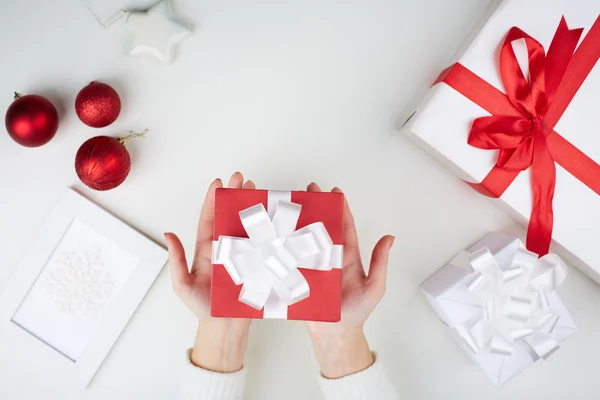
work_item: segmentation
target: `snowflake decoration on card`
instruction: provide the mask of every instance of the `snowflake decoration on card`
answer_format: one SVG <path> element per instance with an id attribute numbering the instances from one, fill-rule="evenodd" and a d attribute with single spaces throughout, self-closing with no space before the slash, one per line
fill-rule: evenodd
<path id="1" fill-rule="evenodd" d="M 97 314 L 102 308 L 115 289 L 115 284 L 110 274 L 105 270 L 101 250 L 85 252 L 74 252 L 66 251 L 59 254 L 53 262 L 45 278 L 46 288 L 61 312 L 71 315 L 92 316 Z"/>

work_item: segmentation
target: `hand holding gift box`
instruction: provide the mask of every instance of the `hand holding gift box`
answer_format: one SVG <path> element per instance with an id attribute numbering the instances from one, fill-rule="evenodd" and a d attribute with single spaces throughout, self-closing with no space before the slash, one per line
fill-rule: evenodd
<path id="1" fill-rule="evenodd" d="M 594 245 L 585 239 L 594 235 L 598 222 L 590 223 L 598 214 L 592 211 L 600 208 L 600 154 L 597 144 L 594 101 L 590 96 L 600 89 L 600 69 L 596 65 L 600 55 L 600 6 L 594 1 L 554 2 L 522 2 L 506 0 L 502 4 L 459 61 L 441 74 L 427 99 L 406 127 L 406 132 L 465 180 L 480 182 L 470 184 L 478 191 L 491 197 L 499 198 L 522 218 L 529 220 L 527 248 L 541 255 L 547 254 L 552 236 L 585 272 L 592 272 L 590 277 L 600 281 L 600 264 Z M 514 46 L 523 42 L 526 48 L 526 58 L 522 60 L 516 56 Z M 569 29 L 566 21 L 574 21 L 587 29 Z M 486 154 L 476 149 L 499 150 L 499 154 Z M 494 51 L 499 48 L 499 60 Z M 530 174 L 519 173 L 530 169 Z"/>
<path id="2" fill-rule="evenodd" d="M 229 182 L 229 190 L 221 190 L 222 182 L 217 178 L 209 188 L 201 211 L 193 265 L 188 268 L 182 244 L 174 233 L 166 233 L 173 284 L 176 294 L 200 320 L 195 347 L 191 353 L 191 361 L 196 365 L 218 372 L 233 372 L 242 369 L 251 318 L 272 317 L 305 320 L 322 373 L 326 377 L 337 378 L 366 370 L 375 360 L 361 328 L 385 293 L 388 256 L 395 238 L 388 235 L 381 238 L 374 248 L 367 276 L 362 265 L 354 219 L 340 188 L 324 194 L 314 182 L 307 186 L 307 192 L 285 192 L 256 190 L 252 180 L 244 183 L 242 173 L 234 173 Z M 255 296 L 245 297 L 244 286 L 252 282 L 247 288 L 250 292 L 262 293 L 261 301 L 255 302 Z M 344 280 L 339 267 L 342 249 L 344 253 Z M 393 391 L 381 370 L 382 385 Z M 213 253 L 224 265 L 210 263 Z M 331 349 L 332 340 L 342 344 Z M 322 323 L 322 321 L 338 321 L 340 323 Z M 264 294 L 269 293 L 263 307 Z"/>
<path id="3" fill-rule="evenodd" d="M 322 192 L 315 182 L 309 185 L 306 192 L 256 190 L 253 181 L 243 182 L 242 174 L 236 173 L 231 177 L 228 190 L 223 188 L 220 178 L 211 184 L 201 211 L 193 265 L 188 269 L 183 246 L 174 233 L 165 234 L 170 253 L 170 263 L 175 291 L 185 304 L 194 312 L 201 322 L 215 320 L 208 317 L 235 318 L 235 326 L 247 330 L 249 319 L 271 318 L 285 318 L 294 320 L 340 322 L 342 302 L 346 305 L 344 321 L 336 329 L 359 328 L 384 294 L 388 255 L 394 240 L 393 236 L 387 235 L 380 239 L 374 249 L 368 276 L 363 268 L 353 216 L 340 189 L 335 188 L 330 192 Z M 343 295 L 342 299 L 342 251 L 345 265 Z M 335 324 L 325 324 L 330 327 L 333 331 Z"/>
<path id="4" fill-rule="evenodd" d="M 546 359 L 559 348 L 559 343 L 578 329 L 556 293 L 556 289 L 567 277 L 567 268 L 557 255 L 547 255 L 539 259 L 537 254 L 529 252 L 518 239 L 513 239 L 498 233 L 491 233 L 466 251 L 462 252 L 447 265 L 428 278 L 421 286 L 422 291 L 438 316 L 452 331 L 460 346 L 496 385 L 501 385 L 541 358 Z"/>

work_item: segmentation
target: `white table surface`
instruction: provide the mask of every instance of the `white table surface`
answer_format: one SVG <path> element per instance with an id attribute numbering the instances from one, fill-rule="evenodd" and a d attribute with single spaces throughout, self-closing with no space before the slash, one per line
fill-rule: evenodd
<path id="1" fill-rule="evenodd" d="M 150 59 L 133 59 L 126 55 L 128 35 L 121 23 L 103 31 L 80 1 L 4 0 L 0 6 L 1 111 L 10 105 L 13 91 L 46 95 L 60 107 L 61 123 L 58 135 L 44 147 L 33 149 L 18 146 L 5 134 L 0 134 L 0 291 L 6 285 L 41 224 L 67 186 L 73 187 L 161 243 L 165 230 L 178 233 L 191 254 L 198 215 L 206 187 L 214 179 L 242 170 L 262 188 L 302 189 L 313 179 L 325 188 L 340 186 L 346 193 L 355 214 L 365 261 L 377 239 L 388 232 L 397 236 L 389 267 L 388 293 L 365 327 L 371 346 L 378 351 L 403 399 L 592 399 L 599 392 L 600 288 L 575 269 L 559 292 L 581 330 L 547 361 L 538 363 L 503 387 L 497 388 L 457 349 L 420 294 L 417 285 L 459 251 L 492 229 L 523 236 L 523 230 L 481 196 L 472 191 L 394 130 L 394 123 L 435 78 L 488 5 L 489 0 L 253 1 L 177 1 L 176 10 L 195 26 L 196 34 L 180 46 L 175 64 L 166 68 Z M 0 342 L 0 399 L 171 399 L 176 395 L 185 349 L 192 344 L 196 321 L 172 293 L 169 272 L 164 269 L 85 393 L 64 387 L 31 372 L 35 359 L 21 359 L 19 349 Z M 247 399 L 320 399 L 316 378 L 318 369 L 301 322 L 259 321 L 253 324 L 247 355 L 248 368 Z M 150 127 L 149 137 L 129 145 L 134 167 L 124 185 L 110 192 L 94 192 L 78 182 L 73 165 L 76 150 L 85 139 L 101 134 L 116 136 Z M 97 131 L 82 124 L 72 110 L 77 91 L 93 79 L 112 84 L 122 96 L 123 112 L 114 125 Z"/>

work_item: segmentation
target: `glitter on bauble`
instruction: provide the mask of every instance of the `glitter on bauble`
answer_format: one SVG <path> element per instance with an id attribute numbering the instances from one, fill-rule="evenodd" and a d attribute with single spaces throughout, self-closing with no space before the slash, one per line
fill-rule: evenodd
<path id="1" fill-rule="evenodd" d="M 121 103 L 119 95 L 110 85 L 94 81 L 79 91 L 79 93 L 76 98 L 75 105 L 75 109 L 78 116 L 83 123 L 91 127 L 98 128 L 106 127 L 114 122 L 120 114 L 121 107 Z"/>

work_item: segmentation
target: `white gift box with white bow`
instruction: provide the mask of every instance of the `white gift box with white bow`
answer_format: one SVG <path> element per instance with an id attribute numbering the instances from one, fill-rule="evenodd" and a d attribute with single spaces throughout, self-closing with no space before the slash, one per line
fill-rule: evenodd
<path id="1" fill-rule="evenodd" d="M 556 288 L 563 282 L 567 275 L 567 268 L 559 257 L 551 254 L 538 259 L 537 255 L 528 251 L 520 240 L 497 233 L 490 233 L 467 250 L 460 253 L 452 261 L 432 275 L 421 285 L 421 289 L 434 311 L 443 323 L 448 326 L 459 345 L 475 363 L 479 366 L 495 385 L 502 385 L 540 359 L 546 359 L 558 349 L 561 342 L 577 331 L 577 327 L 556 292 Z"/>

